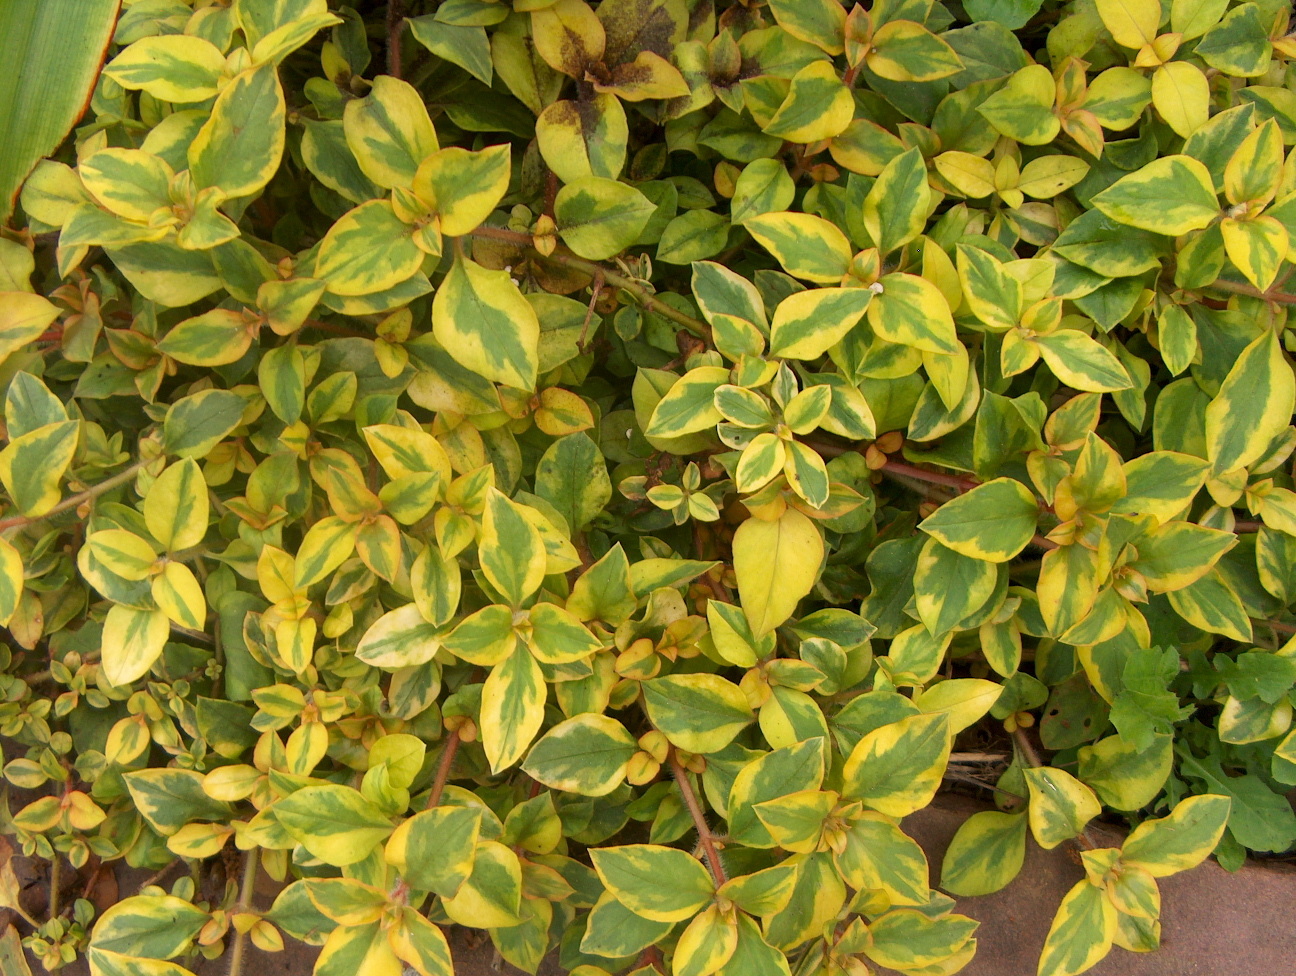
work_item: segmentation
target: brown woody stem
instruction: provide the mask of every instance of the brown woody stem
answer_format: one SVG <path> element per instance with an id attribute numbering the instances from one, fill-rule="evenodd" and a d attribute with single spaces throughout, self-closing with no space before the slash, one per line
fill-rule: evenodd
<path id="1" fill-rule="evenodd" d="M 1279 304 L 1290 305 L 1296 305 L 1296 294 L 1270 290 L 1263 292 L 1253 286 L 1220 279 L 1207 286 L 1207 290 L 1218 290 L 1262 299 Z"/>
<path id="2" fill-rule="evenodd" d="M 446 785 L 448 781 L 450 770 L 461 740 L 458 730 L 452 732 L 447 741 L 439 761 L 434 781 L 425 809 L 431 809 L 439 805 Z"/>
<path id="3" fill-rule="evenodd" d="M 152 461 L 139 461 L 108 479 L 78 494 L 68 497 L 40 516 L 15 516 L 0 521 L 0 531 L 41 521 L 69 509 L 75 508 L 84 502 L 92 499 L 132 479 L 138 472 Z"/>
<path id="4" fill-rule="evenodd" d="M 386 19 L 387 37 L 387 74 L 399 80 L 402 76 L 401 36 L 404 26 L 404 5 L 403 0 L 389 0 L 387 7 Z"/>
<path id="5" fill-rule="evenodd" d="M 727 882 L 727 876 L 716 846 L 714 837 L 706 821 L 704 813 L 694 791 L 687 772 L 679 761 L 675 750 L 672 746 L 669 751 L 669 761 L 687 807 L 693 820 L 710 869 L 717 886 Z"/>

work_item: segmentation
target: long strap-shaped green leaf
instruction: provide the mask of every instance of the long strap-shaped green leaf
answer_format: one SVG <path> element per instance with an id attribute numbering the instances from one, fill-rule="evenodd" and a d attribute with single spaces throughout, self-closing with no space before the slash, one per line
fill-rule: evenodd
<path id="1" fill-rule="evenodd" d="M 121 0 L 6 0 L 0 4 L 0 63 L 6 66 L 0 74 L 0 223 L 9 220 L 19 187 L 41 157 L 52 154 L 84 111 L 113 31 Z"/>

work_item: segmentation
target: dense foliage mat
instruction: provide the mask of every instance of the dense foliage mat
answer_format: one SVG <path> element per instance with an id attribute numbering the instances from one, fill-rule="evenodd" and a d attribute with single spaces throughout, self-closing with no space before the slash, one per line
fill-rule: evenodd
<path id="1" fill-rule="evenodd" d="M 1042 976 L 1082 973 L 1109 952 L 1157 947 L 1160 879 L 1216 855 L 1225 866 L 1293 847 L 1296 551 L 1288 278 L 1296 255 L 1296 44 L 1277 0 L 881 0 L 869 11 L 828 0 L 390 0 L 125 0 L 86 116 L 55 157 L 36 165 L 0 238 L 0 378 L 4 423 L 0 564 L 7 832 L 16 848 L 47 863 L 48 905 L 32 918 L 10 865 L 0 869 L 0 898 L 33 925 L 24 942 L 51 969 L 85 953 L 95 976 L 185 976 L 186 959 L 282 948 L 284 935 L 321 947 L 317 976 L 450 976 L 444 925 L 483 928 L 507 961 L 532 973 L 548 951 L 582 975 L 953 974 L 974 956 L 976 923 L 950 897 L 998 891 L 1021 870 L 1026 843 L 1077 846 L 1087 874 L 1062 901 L 1039 963 Z M 951 779 L 999 804 L 968 819 L 936 867 L 901 826 Z M 48 44 L 9 31 L 6 66 L 64 80 L 55 103 L 76 105 L 98 48 Z M 116 861 L 159 871 L 181 858 L 188 871 L 96 914 L 82 894 Z M 1094 848 L 1084 828 L 1098 816 L 1132 828 L 1122 848 Z M 250 902 L 258 866 L 287 885 L 267 912 Z"/>

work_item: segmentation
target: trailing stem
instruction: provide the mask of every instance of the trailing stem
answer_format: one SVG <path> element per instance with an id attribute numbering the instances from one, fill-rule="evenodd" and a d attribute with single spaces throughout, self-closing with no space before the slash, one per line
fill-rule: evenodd
<path id="1" fill-rule="evenodd" d="M 403 0 L 389 0 L 386 13 L 388 74 L 397 79 L 402 78 L 401 36 L 403 31 L 405 21 L 404 16 L 405 12 Z"/>
<path id="2" fill-rule="evenodd" d="M 439 761 L 433 785 L 431 789 L 425 809 L 431 809 L 439 805 L 446 786 L 451 768 L 461 740 L 457 729 L 449 736 Z"/>
<path id="3" fill-rule="evenodd" d="M 253 847 L 247 852 L 236 910 L 241 913 L 247 911 L 251 906 L 251 901 L 259 860 L 259 848 Z M 236 929 L 232 946 L 228 976 L 241 976 L 243 958 L 247 936 Z"/>
<path id="4" fill-rule="evenodd" d="M 0 521 L 0 531 L 41 521 L 66 510 L 75 508 L 88 501 L 130 480 L 143 468 L 153 462 L 141 460 L 106 480 L 82 492 L 65 499 L 40 516 L 15 516 Z"/>
<path id="5" fill-rule="evenodd" d="M 727 880 L 727 876 L 715 844 L 715 840 L 693 788 L 687 772 L 679 761 L 675 750 L 672 746 L 669 751 L 669 761 L 683 797 L 695 825 L 709 868 L 718 887 Z"/>

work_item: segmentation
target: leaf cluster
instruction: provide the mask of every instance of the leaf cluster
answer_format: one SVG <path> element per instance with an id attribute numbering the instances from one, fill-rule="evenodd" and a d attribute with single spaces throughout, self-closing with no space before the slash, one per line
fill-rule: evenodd
<path id="1" fill-rule="evenodd" d="M 1039 962 L 1039 976 L 1078 975 L 1112 951 L 1157 948 L 1162 878 L 1216 855 L 1226 866 L 1296 843 L 1296 819 L 1282 794 L 1296 783 L 1296 508 L 1289 277 L 1296 266 L 1296 51 L 1286 3 L 1218 0 L 880 0 L 867 10 L 829 0 L 389 0 L 139 0 L 124 4 L 79 129 L 28 174 L 0 242 L 0 625 L 0 733 L 21 745 L 3 775 L 28 795 L 3 818 L 18 847 L 52 864 L 49 917 L 25 941 L 50 970 L 85 955 L 94 976 L 186 976 L 187 959 L 283 949 L 284 935 L 320 948 L 316 976 L 452 975 L 446 925 L 484 929 L 504 960 L 531 973 L 550 952 L 579 975 L 954 974 L 976 954 L 975 923 L 953 899 L 999 891 L 1020 872 L 1028 843 L 1078 846 L 1086 875 L 1062 900 Z M 179 858 L 191 876 L 125 899 L 95 919 L 89 902 L 58 910 L 59 865 L 164 869 Z M 950 781 L 985 789 L 998 805 L 966 820 L 936 873 L 902 824 Z M 1095 848 L 1085 828 L 1099 816 L 1132 828 L 1121 847 Z M 242 860 L 244 881 L 202 886 L 207 867 Z M 250 901 L 258 869 L 283 885 L 271 908 Z M 81 67 L 60 81 L 59 102 L 78 102 Z M 0 900 L 19 909 L 16 880 L 0 871 Z"/>

